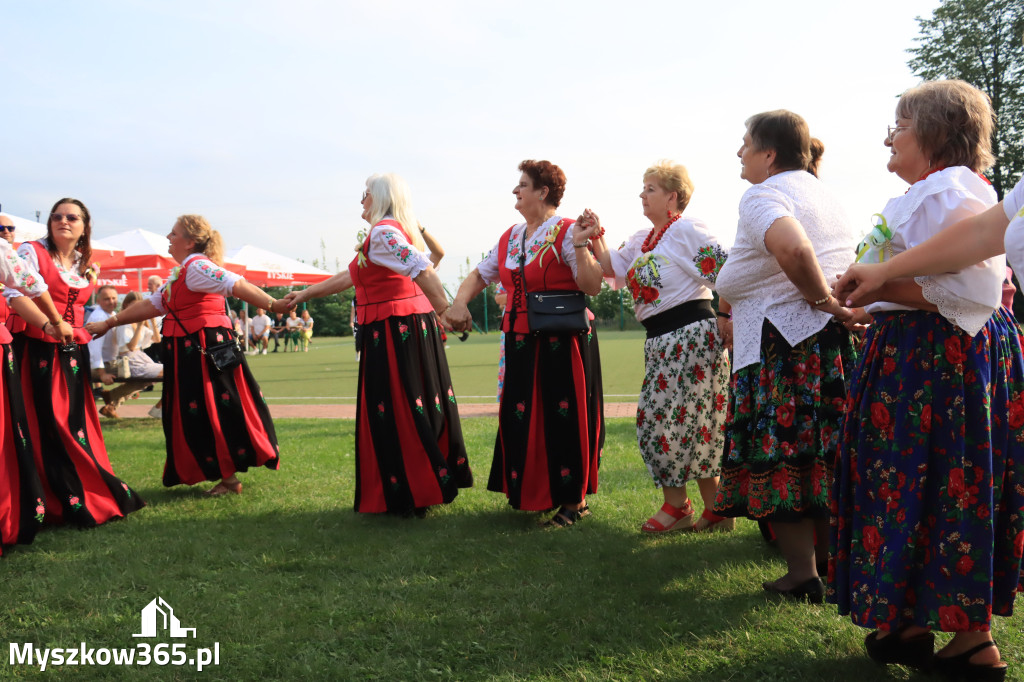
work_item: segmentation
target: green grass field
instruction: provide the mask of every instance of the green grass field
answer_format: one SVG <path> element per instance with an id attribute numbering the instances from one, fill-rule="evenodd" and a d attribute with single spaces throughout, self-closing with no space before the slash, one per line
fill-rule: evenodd
<path id="1" fill-rule="evenodd" d="M 64 528 L 44 530 L 32 546 L 12 548 L 0 562 L 4 585 L 0 628 L 9 642 L 47 647 L 122 647 L 173 642 L 167 637 L 140 641 L 140 610 L 158 595 L 173 607 L 183 627 L 196 628 L 195 639 L 180 640 L 189 648 L 219 646 L 220 664 L 198 674 L 190 667 L 51 667 L 43 674 L 28 666 L 0 663 L 0 677 L 11 679 L 92 680 L 627 680 L 848 681 L 925 679 L 898 667 L 883 673 L 862 655 L 863 631 L 837 615 L 834 607 L 779 602 L 763 593 L 759 584 L 784 572 L 782 559 L 762 542 L 754 524 L 743 520 L 732 534 L 644 537 L 636 528 L 658 505 L 658 497 L 635 451 L 632 419 L 611 420 L 598 494 L 588 498 L 595 515 L 564 531 L 537 528 L 538 515 L 510 511 L 502 496 L 484 490 L 497 420 L 483 417 L 463 422 L 477 485 L 421 521 L 353 513 L 353 421 L 281 420 L 277 423 L 283 463 L 280 471 L 257 470 L 242 475 L 246 490 L 241 497 L 207 499 L 195 488 L 162 488 L 163 436 L 155 419 L 122 420 L 104 427 L 115 468 L 150 504 L 127 519 L 88 531 Z M 1017 681 L 1024 669 L 1024 618 L 997 619 L 995 635 Z"/>
<path id="2" fill-rule="evenodd" d="M 316 337 L 308 353 L 275 353 L 249 357 L 248 361 L 269 403 L 284 403 L 355 404 L 357 368 L 352 337 Z M 456 394 L 462 402 L 493 402 L 495 398 L 500 335 L 474 333 L 463 343 L 450 334 L 447 355 Z M 605 394 L 608 401 L 635 401 L 643 376 L 643 351 L 644 331 L 610 332 L 602 329 L 599 333 Z"/>

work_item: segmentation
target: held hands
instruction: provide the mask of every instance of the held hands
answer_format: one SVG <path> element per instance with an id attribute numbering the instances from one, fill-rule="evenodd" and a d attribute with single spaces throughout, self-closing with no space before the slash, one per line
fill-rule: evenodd
<path id="1" fill-rule="evenodd" d="M 105 320 L 101 322 L 91 322 L 86 324 L 84 328 L 94 338 L 102 337 L 108 330 Z"/>
<path id="2" fill-rule="evenodd" d="M 731 318 L 716 317 L 717 325 L 720 337 L 723 345 L 726 350 L 732 351 L 733 347 L 733 323 Z"/>
<path id="3" fill-rule="evenodd" d="M 581 242 L 584 238 L 588 240 L 598 236 L 601 232 L 601 227 L 599 217 L 590 209 L 586 209 L 578 218 L 574 226 L 573 236 L 574 240 Z"/>
<path id="4" fill-rule="evenodd" d="M 471 331 L 472 327 L 472 318 L 467 306 L 459 302 L 455 302 L 443 313 L 442 318 L 449 329 L 456 331 L 463 332 Z"/>
<path id="5" fill-rule="evenodd" d="M 291 292 L 276 302 L 275 303 L 274 308 L 276 308 L 278 303 L 282 304 L 283 307 L 281 312 L 286 312 L 294 308 L 305 300 L 304 298 L 299 295 L 303 292 Z M 272 310 L 272 312 L 277 312 L 277 310 Z"/>
<path id="6" fill-rule="evenodd" d="M 847 306 L 862 306 L 876 301 L 882 287 L 887 281 L 884 263 L 874 264 L 851 264 L 843 275 L 838 276 L 838 280 L 833 286 L 833 295 Z"/>

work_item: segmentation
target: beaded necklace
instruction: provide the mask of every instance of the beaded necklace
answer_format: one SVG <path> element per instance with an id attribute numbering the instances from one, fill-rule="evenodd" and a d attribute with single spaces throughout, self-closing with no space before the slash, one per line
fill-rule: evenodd
<path id="1" fill-rule="evenodd" d="M 668 221 L 665 225 L 658 229 L 652 227 L 644 241 L 641 248 L 641 252 L 646 253 L 652 251 L 660 241 L 662 237 L 671 225 L 681 217 L 681 212 L 674 215 L 669 210 L 668 215 Z"/>

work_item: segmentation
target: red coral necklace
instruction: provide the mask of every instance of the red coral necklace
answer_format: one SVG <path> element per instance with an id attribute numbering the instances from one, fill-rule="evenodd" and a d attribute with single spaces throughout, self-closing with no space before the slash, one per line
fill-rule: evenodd
<path id="1" fill-rule="evenodd" d="M 681 212 L 674 215 L 669 210 L 668 215 L 668 222 L 659 229 L 652 227 L 649 233 L 642 244 L 641 251 L 645 253 L 652 251 L 660 241 L 664 234 L 672 224 L 680 218 Z"/>

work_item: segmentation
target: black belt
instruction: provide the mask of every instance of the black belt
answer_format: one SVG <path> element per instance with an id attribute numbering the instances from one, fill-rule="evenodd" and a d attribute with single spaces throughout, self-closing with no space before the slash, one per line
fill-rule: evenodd
<path id="1" fill-rule="evenodd" d="M 641 321 L 647 332 L 646 338 L 651 339 L 684 327 L 694 322 L 705 319 L 714 319 L 716 316 L 709 300 L 694 300 L 676 306 Z"/>

